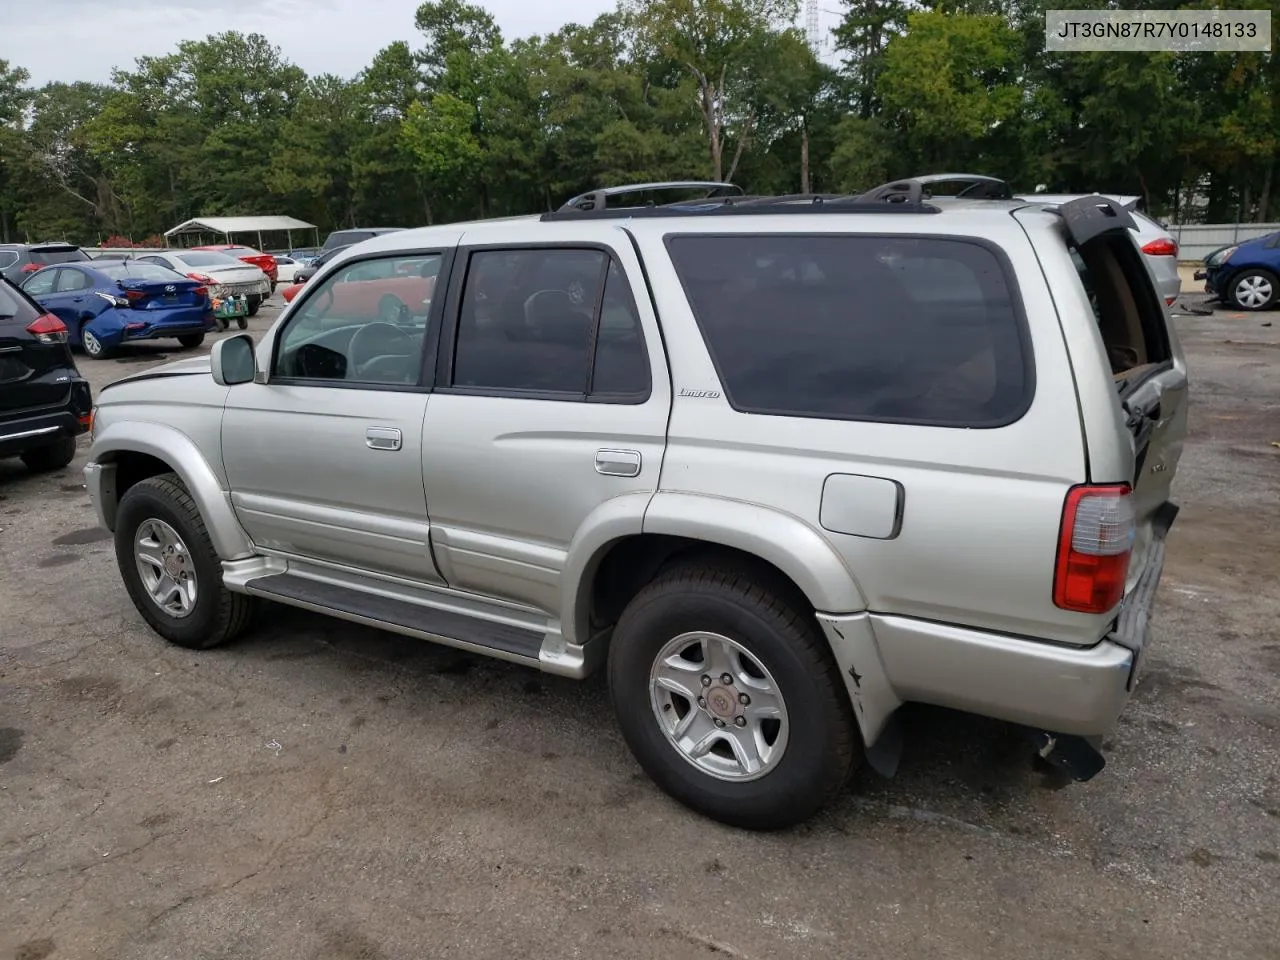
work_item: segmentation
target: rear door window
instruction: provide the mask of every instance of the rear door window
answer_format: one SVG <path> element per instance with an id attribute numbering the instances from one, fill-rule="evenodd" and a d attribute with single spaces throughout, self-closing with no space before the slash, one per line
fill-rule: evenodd
<path id="1" fill-rule="evenodd" d="M 1003 257 L 986 244 L 966 239 L 817 234 L 813 235 L 680 235 L 667 238 L 668 249 L 729 400 L 735 409 L 750 413 L 962 427 L 994 427 L 1014 422 L 1028 410 L 1034 386 L 1029 338 L 1016 289 Z"/>

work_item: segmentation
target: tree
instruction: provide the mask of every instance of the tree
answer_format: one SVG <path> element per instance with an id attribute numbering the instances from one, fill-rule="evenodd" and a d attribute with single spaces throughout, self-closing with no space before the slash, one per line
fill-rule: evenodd
<path id="1" fill-rule="evenodd" d="M 0 241 L 9 242 L 11 238 L 11 223 L 17 208 L 17 198 L 15 193 L 18 158 L 21 152 L 25 112 L 31 96 L 25 85 L 30 77 L 29 71 L 0 58 Z"/>

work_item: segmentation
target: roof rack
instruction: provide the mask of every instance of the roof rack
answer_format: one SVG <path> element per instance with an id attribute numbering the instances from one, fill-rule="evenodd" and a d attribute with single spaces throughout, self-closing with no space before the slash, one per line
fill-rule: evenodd
<path id="1" fill-rule="evenodd" d="M 940 213 L 940 209 L 924 202 L 927 193 L 919 182 L 908 179 L 884 184 L 862 194 L 795 194 L 776 196 L 748 195 L 737 185 L 712 181 L 689 181 L 654 184 L 638 184 L 606 188 L 572 198 L 555 211 L 542 214 L 540 220 L 673 217 L 694 214 L 717 216 L 734 215 L 840 213 Z M 709 191 L 706 197 L 660 204 L 650 203 L 637 207 L 607 207 L 607 197 L 647 190 L 704 188 Z"/>
<path id="2" fill-rule="evenodd" d="M 574 197 L 562 205 L 556 212 L 580 211 L 598 211 L 606 209 L 608 198 L 627 194 L 644 192 L 706 190 L 705 199 L 745 195 L 743 189 L 735 184 L 721 181 L 666 181 L 629 184 L 601 188 Z"/>
<path id="3" fill-rule="evenodd" d="M 965 183 L 969 184 L 953 195 L 957 198 L 1005 200 L 1014 198 L 1014 194 L 1008 183 L 1001 179 L 984 175 L 965 173 L 938 173 L 906 178 L 898 183 L 918 183 L 926 195 L 933 196 L 928 187 L 940 183 Z"/>

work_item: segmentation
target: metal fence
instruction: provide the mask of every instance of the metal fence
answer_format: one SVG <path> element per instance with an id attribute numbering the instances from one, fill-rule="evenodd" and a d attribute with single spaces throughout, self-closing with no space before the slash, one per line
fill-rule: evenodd
<path id="1" fill-rule="evenodd" d="M 1280 230 L 1280 223 L 1241 223 L 1237 224 L 1207 224 L 1169 225 L 1167 229 L 1179 243 L 1179 261 L 1201 261 L 1212 252 L 1222 247 L 1263 236 Z"/>

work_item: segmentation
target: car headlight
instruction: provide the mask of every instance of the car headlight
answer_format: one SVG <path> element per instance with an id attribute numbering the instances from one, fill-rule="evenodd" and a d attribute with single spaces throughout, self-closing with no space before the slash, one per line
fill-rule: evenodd
<path id="1" fill-rule="evenodd" d="M 1231 246 L 1220 251 L 1210 256 L 1206 262 L 1206 266 L 1217 266 L 1224 263 L 1238 250 L 1238 246 Z"/>

